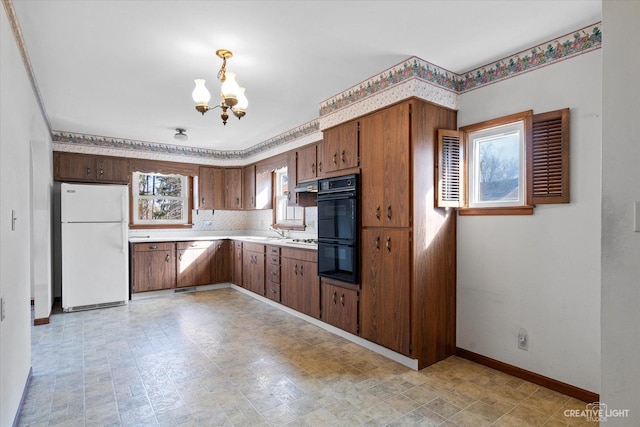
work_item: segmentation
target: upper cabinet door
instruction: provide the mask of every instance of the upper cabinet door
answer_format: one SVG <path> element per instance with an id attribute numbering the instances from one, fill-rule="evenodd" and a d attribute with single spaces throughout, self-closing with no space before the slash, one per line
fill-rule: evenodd
<path id="1" fill-rule="evenodd" d="M 301 182 L 315 179 L 317 175 L 317 161 L 316 144 L 298 149 L 298 168 L 297 172 L 298 176 L 298 182 Z"/>
<path id="2" fill-rule="evenodd" d="M 242 168 L 230 168 L 228 169 L 224 169 L 225 197 L 224 205 L 226 209 L 242 209 Z"/>
<path id="3" fill-rule="evenodd" d="M 129 160 L 122 158 L 100 157 L 96 161 L 96 169 L 97 179 L 99 182 L 114 183 L 127 184 L 129 181 Z"/>
<path id="4" fill-rule="evenodd" d="M 384 109 L 360 119 L 361 171 L 362 193 L 362 226 L 367 227 L 410 227 L 410 205 L 411 183 L 410 158 L 410 117 L 409 112 L 410 104 L 404 103 Z"/>
<path id="5" fill-rule="evenodd" d="M 257 166 L 253 165 L 243 167 L 243 180 L 242 178 L 243 190 L 242 192 L 243 196 L 243 208 L 246 210 L 251 210 L 256 209 L 256 167 Z"/>
<path id="6" fill-rule="evenodd" d="M 359 166 L 358 144 L 358 121 L 351 121 L 323 131 L 324 144 L 321 162 L 321 173 L 328 173 L 345 169 L 354 168 Z"/>

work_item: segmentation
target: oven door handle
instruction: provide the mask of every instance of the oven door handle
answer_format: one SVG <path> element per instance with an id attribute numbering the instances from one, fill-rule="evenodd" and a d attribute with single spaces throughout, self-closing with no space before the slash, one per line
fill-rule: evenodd
<path id="1" fill-rule="evenodd" d="M 326 193 L 318 193 L 317 197 L 317 201 L 343 200 L 344 199 L 353 199 L 357 197 L 355 191 L 345 191 L 347 192 L 342 191 L 338 192 Z"/>

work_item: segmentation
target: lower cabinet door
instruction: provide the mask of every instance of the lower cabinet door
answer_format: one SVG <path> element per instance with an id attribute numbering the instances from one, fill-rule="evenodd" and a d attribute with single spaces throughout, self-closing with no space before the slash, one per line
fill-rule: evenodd
<path id="1" fill-rule="evenodd" d="M 358 334 L 358 291 L 342 287 L 329 284 L 323 281 L 321 285 L 322 303 L 322 320 L 327 323 L 353 334 Z"/>

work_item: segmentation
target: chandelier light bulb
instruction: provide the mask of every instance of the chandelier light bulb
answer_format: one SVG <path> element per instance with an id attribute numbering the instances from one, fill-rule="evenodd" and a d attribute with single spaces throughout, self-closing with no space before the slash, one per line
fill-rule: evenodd
<path id="1" fill-rule="evenodd" d="M 195 82 L 195 87 L 192 93 L 192 97 L 197 106 L 208 107 L 208 104 L 211 98 L 211 94 L 210 93 L 205 86 L 205 79 L 197 79 L 193 82 Z"/>
<path id="2" fill-rule="evenodd" d="M 245 89 L 244 87 L 240 87 L 238 91 L 238 102 L 234 108 L 234 110 L 241 111 L 245 111 L 248 105 L 248 100 L 245 95 Z"/>
<path id="3" fill-rule="evenodd" d="M 240 88 L 238 84 L 235 79 L 236 75 L 234 72 L 227 72 L 225 80 L 221 87 L 221 94 L 224 101 L 227 106 L 232 107 L 236 105 L 238 101 L 238 93 Z"/>

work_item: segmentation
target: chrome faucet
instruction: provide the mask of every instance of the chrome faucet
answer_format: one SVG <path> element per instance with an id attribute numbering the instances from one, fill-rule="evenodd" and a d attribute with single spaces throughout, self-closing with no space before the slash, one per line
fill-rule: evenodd
<path id="1" fill-rule="evenodd" d="M 269 230 L 273 231 L 279 235 L 280 237 L 284 239 L 287 238 L 287 230 L 278 229 L 271 227 Z"/>

